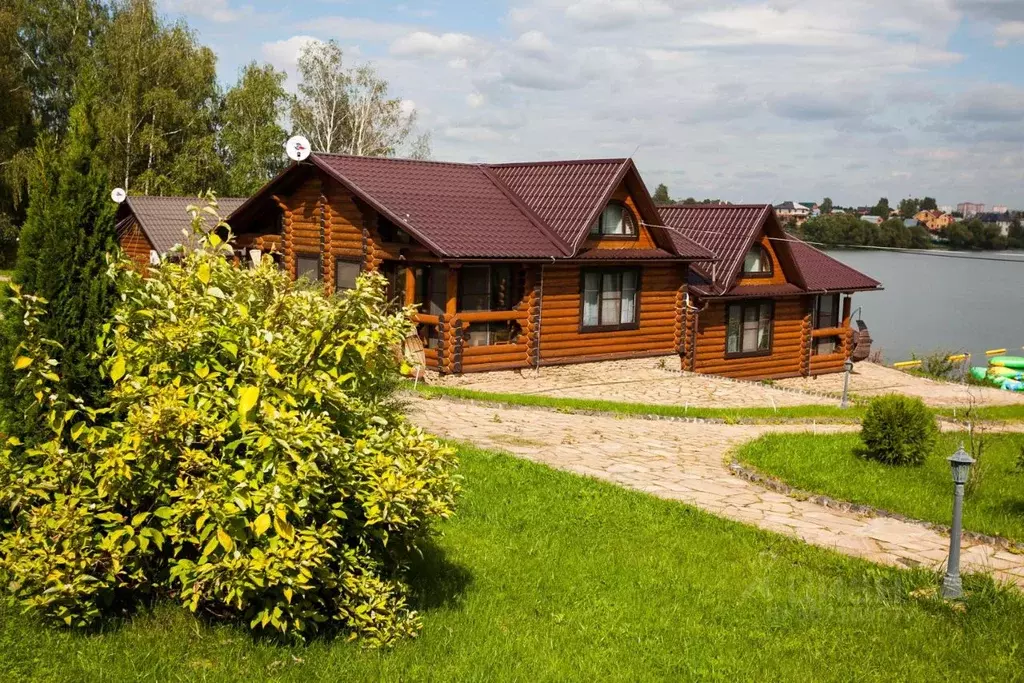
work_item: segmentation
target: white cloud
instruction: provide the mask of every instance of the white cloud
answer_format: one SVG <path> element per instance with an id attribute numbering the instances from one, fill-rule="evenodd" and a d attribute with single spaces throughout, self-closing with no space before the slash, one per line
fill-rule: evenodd
<path id="1" fill-rule="evenodd" d="M 1014 42 L 1024 41 L 1024 21 L 1006 21 L 997 25 L 994 31 L 995 44 L 1000 47 L 1005 47 Z"/>
<path id="2" fill-rule="evenodd" d="M 287 39 L 263 44 L 262 49 L 263 58 L 277 68 L 285 71 L 290 74 L 294 73 L 300 54 L 309 44 L 319 42 L 318 38 L 306 35 L 297 35 Z"/>
<path id="3" fill-rule="evenodd" d="M 243 11 L 232 9 L 228 0 L 164 0 L 161 5 L 164 10 L 170 13 L 177 13 L 201 18 L 218 23 L 225 23 L 238 21 L 252 10 Z"/>
<path id="4" fill-rule="evenodd" d="M 486 47 L 482 42 L 468 35 L 460 33 L 451 33 L 435 34 L 423 31 L 415 31 L 399 38 L 392 42 L 390 48 L 391 54 L 400 57 L 451 57 L 468 60 L 478 58 L 486 52 Z"/>
<path id="5" fill-rule="evenodd" d="M 602 30 L 618 28 L 631 25 L 645 20 L 654 20 L 667 18 L 672 14 L 672 10 L 666 3 L 659 0 L 577 0 L 565 9 L 565 15 L 568 20 L 584 28 Z"/>
<path id="6" fill-rule="evenodd" d="M 520 35 L 514 43 L 515 48 L 521 52 L 537 56 L 549 56 L 554 49 L 554 46 L 550 39 L 541 31 L 537 30 L 530 30 Z"/>
<path id="7" fill-rule="evenodd" d="M 486 102 L 486 97 L 479 93 L 474 92 L 467 95 L 466 98 L 466 102 L 469 107 L 473 109 L 481 108 Z"/>

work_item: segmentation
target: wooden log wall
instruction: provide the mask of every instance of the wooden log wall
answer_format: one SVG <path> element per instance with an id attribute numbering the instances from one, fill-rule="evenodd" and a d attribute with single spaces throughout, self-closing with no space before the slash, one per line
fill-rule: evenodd
<path id="1" fill-rule="evenodd" d="M 694 367 L 696 372 L 746 379 L 761 379 L 799 376 L 802 372 L 803 326 L 806 313 L 806 304 L 802 297 L 776 299 L 772 337 L 772 351 L 770 355 L 726 358 L 727 302 L 714 301 L 699 315 L 697 328 Z"/>
<path id="2" fill-rule="evenodd" d="M 369 260 L 365 258 L 366 233 L 371 227 L 367 225 L 372 220 L 357 202 L 354 196 L 334 180 L 328 180 L 325 184 L 325 190 L 323 198 L 325 220 L 324 241 L 324 268 L 325 290 L 329 293 L 334 292 L 336 259 L 340 258 L 344 260 L 361 264 L 365 269 Z"/>
<path id="3" fill-rule="evenodd" d="M 581 269 L 577 266 L 554 266 L 545 269 L 541 318 L 541 364 L 671 354 L 675 350 L 677 302 L 678 292 L 684 283 L 680 268 L 675 264 L 643 266 L 639 299 L 639 327 L 633 330 L 580 332 L 581 302 Z"/>
<path id="4" fill-rule="evenodd" d="M 131 223 L 118 237 L 121 248 L 132 261 L 143 275 L 147 274 L 150 263 L 150 253 L 154 248 L 134 218 Z"/>

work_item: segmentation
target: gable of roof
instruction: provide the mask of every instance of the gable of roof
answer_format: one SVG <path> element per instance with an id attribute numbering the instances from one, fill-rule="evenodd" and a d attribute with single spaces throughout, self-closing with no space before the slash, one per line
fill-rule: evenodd
<path id="1" fill-rule="evenodd" d="M 118 211 L 119 226 L 133 216 L 155 251 L 162 255 L 170 251 L 176 246 L 182 243 L 191 230 L 192 218 L 188 211 L 188 206 L 203 205 L 204 201 L 196 197 L 167 196 L 128 196 Z M 244 203 L 244 198 L 225 197 L 217 199 L 218 213 L 222 216 L 228 216 Z"/>
<path id="2" fill-rule="evenodd" d="M 673 228 L 683 237 L 693 241 L 705 249 L 717 255 L 719 260 L 717 264 L 705 259 L 696 263 L 693 267 L 718 284 L 727 288 L 733 284 L 734 277 L 752 243 L 760 232 L 772 210 L 771 205 L 696 204 L 686 205 L 663 205 L 658 207 L 664 224 Z"/>

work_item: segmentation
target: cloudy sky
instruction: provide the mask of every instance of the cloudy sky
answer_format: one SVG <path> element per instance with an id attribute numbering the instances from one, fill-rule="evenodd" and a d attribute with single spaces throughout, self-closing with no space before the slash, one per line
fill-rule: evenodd
<path id="1" fill-rule="evenodd" d="M 184 17 L 219 55 L 221 80 L 233 83 L 240 66 L 251 60 L 268 61 L 293 75 L 298 51 L 309 39 L 337 39 L 353 61 L 372 61 L 392 84 L 393 93 L 416 103 L 422 128 L 433 133 L 434 158 L 457 161 L 500 161 L 633 155 L 650 188 L 664 181 L 674 196 L 720 197 L 734 201 L 818 200 L 827 195 L 840 204 L 867 204 L 885 194 L 893 204 L 904 196 L 930 194 L 947 204 L 968 200 L 1024 207 L 1024 0 L 795 0 L 719 2 L 688 0 L 403 0 L 309 0 L 294 3 L 266 0 L 159 0 L 169 17 Z"/>

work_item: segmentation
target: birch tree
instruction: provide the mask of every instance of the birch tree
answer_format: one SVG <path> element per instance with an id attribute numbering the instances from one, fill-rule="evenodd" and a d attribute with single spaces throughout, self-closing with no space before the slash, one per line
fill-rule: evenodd
<path id="1" fill-rule="evenodd" d="M 388 82 L 369 64 L 347 67 L 340 46 L 334 41 L 309 43 L 302 51 L 298 64 L 300 80 L 297 96 L 292 106 L 292 121 L 297 131 L 307 136 L 316 151 L 367 156 L 395 156 L 409 140 L 416 122 L 416 111 L 400 98 L 390 96 Z M 421 136 L 412 142 L 411 153 L 421 158 L 429 157 L 429 136 Z"/>

